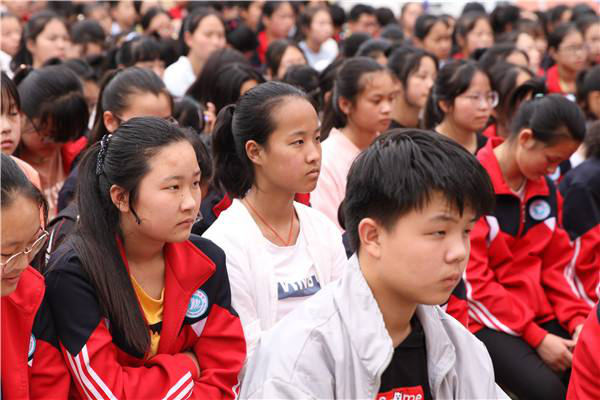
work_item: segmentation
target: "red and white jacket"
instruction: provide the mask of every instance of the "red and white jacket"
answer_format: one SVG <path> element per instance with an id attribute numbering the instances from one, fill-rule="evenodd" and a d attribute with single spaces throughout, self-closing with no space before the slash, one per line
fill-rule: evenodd
<path id="1" fill-rule="evenodd" d="M 576 345 L 573 358 L 571 375 L 567 395 L 567 399 L 589 400 L 600 398 L 600 386 L 597 379 L 600 375 L 600 359 L 598 356 L 600 353 L 600 308 L 596 305 L 586 322 Z"/>
<path id="2" fill-rule="evenodd" d="M 245 341 L 239 317 L 231 306 L 231 294 L 223 251 L 208 240 L 193 235 L 187 242 L 167 244 L 164 249 L 165 269 L 164 307 L 157 355 L 149 358 L 144 354 L 137 354 L 124 343 L 123 333 L 114 328 L 101 310 L 94 288 L 85 272 L 75 251 L 68 242 L 59 247 L 51 258 L 47 275 L 49 302 L 54 315 L 62 352 L 71 373 L 78 398 L 97 399 L 137 399 L 148 398 L 181 399 L 194 398 L 213 399 L 237 397 L 238 375 L 246 356 Z M 196 366 L 189 357 L 180 353 L 190 350 L 197 356 L 201 372 L 199 376 Z"/>
<path id="3" fill-rule="evenodd" d="M 45 290 L 44 279 L 33 267 L 28 267 L 22 274 L 15 291 L 9 295 L 1 297 L 1 399 L 48 399 L 67 398 L 70 386 L 70 377 L 59 350 L 50 313 L 44 298 Z"/>
<path id="4" fill-rule="evenodd" d="M 492 149 L 502 141 L 494 138 L 478 154 L 478 158 L 491 177 L 496 197 L 496 204 L 494 212 L 481 218 L 476 224 L 471 234 L 471 256 L 464 275 L 469 305 L 469 328 L 473 333 L 485 327 L 523 338 L 532 347 L 537 347 L 547 333 L 539 324 L 555 319 L 571 333 L 586 319 L 591 307 L 580 298 L 576 285 L 576 267 L 573 263 L 573 249 L 566 233 L 561 226 L 562 199 L 552 181 L 545 177 L 535 181 L 528 181 L 523 201 L 511 190 L 505 181 Z"/>
<path id="5" fill-rule="evenodd" d="M 564 198 L 563 221 L 566 230 L 575 247 L 574 259 L 577 270 L 577 275 L 580 279 L 578 283 L 578 289 L 583 299 L 592 307 L 600 299 L 600 158 L 590 158 L 568 173 L 561 182 L 559 188 Z"/>

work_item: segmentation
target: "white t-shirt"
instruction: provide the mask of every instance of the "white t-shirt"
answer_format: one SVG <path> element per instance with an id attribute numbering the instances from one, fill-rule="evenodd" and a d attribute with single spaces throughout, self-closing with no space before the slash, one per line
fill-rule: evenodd
<path id="1" fill-rule="evenodd" d="M 274 271 L 274 276 L 277 283 L 277 293 L 278 297 L 276 319 L 278 321 L 290 312 L 302 302 L 317 292 L 321 289 L 321 284 L 318 279 L 316 269 L 313 261 L 308 252 L 306 241 L 301 227 L 296 243 L 293 246 L 281 247 L 274 244 L 262 236 L 260 236 L 267 251 L 270 256 Z"/>
<path id="2" fill-rule="evenodd" d="M 320 72 L 326 68 L 337 56 L 339 52 L 338 44 L 334 39 L 330 38 L 322 44 L 317 54 L 310 49 L 305 41 L 300 41 L 299 46 L 303 51 L 306 57 L 308 63 L 311 67 Z"/>
<path id="3" fill-rule="evenodd" d="M 193 84 L 196 79 L 191 63 L 187 56 L 181 56 L 177 61 L 166 68 L 163 76 L 163 80 L 167 88 L 172 95 L 176 97 L 183 97 L 188 88 Z"/>

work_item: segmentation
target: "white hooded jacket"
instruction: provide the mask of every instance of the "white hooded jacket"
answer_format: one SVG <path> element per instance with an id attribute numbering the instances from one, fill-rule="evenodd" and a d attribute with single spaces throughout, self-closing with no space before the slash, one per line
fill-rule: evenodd
<path id="1" fill-rule="evenodd" d="M 374 399 L 379 391 L 381 376 L 391 361 L 394 351 L 392 340 L 385 327 L 383 317 L 369 287 L 360 270 L 357 257 L 353 255 L 342 278 L 322 290 L 279 321 L 277 325 L 263 335 L 254 355 L 249 359 L 239 397 L 255 399 Z M 431 392 L 434 399 L 508 399 L 506 395 L 495 383 L 492 362 L 484 345 L 457 321 L 437 306 L 418 305 L 416 312 L 426 337 L 427 365 Z"/>

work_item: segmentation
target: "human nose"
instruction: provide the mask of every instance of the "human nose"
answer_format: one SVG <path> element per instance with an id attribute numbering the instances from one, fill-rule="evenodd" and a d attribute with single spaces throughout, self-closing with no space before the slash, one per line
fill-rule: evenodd
<path id="1" fill-rule="evenodd" d="M 466 236 L 462 236 L 459 238 L 453 238 L 449 246 L 448 250 L 446 254 L 447 263 L 450 264 L 462 263 L 468 258 L 470 250 L 470 239 L 468 235 Z"/>
<path id="2" fill-rule="evenodd" d="M 0 117 L 0 124 L 1 134 L 3 135 L 7 135 L 11 133 L 12 129 L 12 127 L 8 120 L 8 118 L 3 112 Z"/>
<path id="3" fill-rule="evenodd" d="M 193 210 L 196 206 L 200 199 L 201 194 L 196 193 L 196 190 L 197 189 L 189 189 L 184 192 L 183 197 L 181 202 L 181 206 L 182 210 L 186 211 L 187 210 Z M 197 192 L 199 192 L 198 188 Z"/>

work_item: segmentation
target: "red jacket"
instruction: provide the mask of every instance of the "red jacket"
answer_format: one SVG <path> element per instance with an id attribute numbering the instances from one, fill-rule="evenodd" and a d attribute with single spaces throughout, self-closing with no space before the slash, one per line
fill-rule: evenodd
<path id="1" fill-rule="evenodd" d="M 240 321 L 230 303 L 230 289 L 223 251 L 208 240 L 193 236 L 187 242 L 166 244 L 164 254 L 166 262 L 163 318 L 160 327 L 160 340 L 157 354 L 150 358 L 129 348 L 123 339 L 123 333 L 113 328 L 99 306 L 94 289 L 82 267 L 75 250 L 67 243 L 56 250 L 50 261 L 47 279 L 50 305 L 54 314 L 62 351 L 70 371 L 79 398 L 125 399 L 160 398 L 170 399 L 201 398 L 205 399 L 234 398 L 238 383 L 238 374 L 246 357 L 245 342 Z M 192 350 L 200 363 L 201 375 L 189 358 L 180 352 Z"/>
<path id="2" fill-rule="evenodd" d="M 554 65 L 546 71 L 546 83 L 548 94 L 556 93 L 561 94 L 566 94 L 562 89 L 560 85 L 560 79 L 559 75 L 558 66 Z"/>
<path id="3" fill-rule="evenodd" d="M 573 358 L 571 375 L 567 395 L 567 399 L 576 399 L 583 400 L 600 399 L 600 386 L 597 379 L 600 375 L 600 359 L 598 356 L 600 353 L 600 308 L 596 305 L 586 322 L 576 345 Z"/>
<path id="4" fill-rule="evenodd" d="M 562 200 L 550 178 L 542 178 L 536 181 L 527 181 L 524 202 L 514 193 L 505 182 L 493 149 L 501 140 L 491 139 L 478 154 L 478 158 L 490 175 L 496 195 L 496 208 L 492 214 L 482 217 L 476 224 L 471 235 L 471 256 L 464 275 L 469 303 L 470 329 L 474 333 L 485 327 L 521 337 L 532 347 L 536 348 L 547 333 L 539 324 L 555 319 L 572 334 L 576 326 L 584 322 L 591 308 L 579 297 L 574 284 L 575 268 L 572 264 L 573 250 L 566 233 L 560 225 Z"/>
<path id="5" fill-rule="evenodd" d="M 70 384 L 70 376 L 60 354 L 56 340 L 52 318 L 44 298 L 45 289 L 43 276 L 29 266 L 23 273 L 18 283 L 17 289 L 10 295 L 1 297 L 1 387 L 2 399 L 55 398 L 68 398 Z"/>
<path id="6" fill-rule="evenodd" d="M 79 139 L 65 143 L 62 147 L 61 150 L 64 171 L 68 174 L 71 170 L 74 162 L 77 157 L 83 150 L 86 146 L 88 141 L 86 137 L 82 135 Z"/>
<path id="7" fill-rule="evenodd" d="M 564 227 L 574 244 L 577 273 L 577 287 L 583 299 L 592 306 L 597 302 L 600 296 L 600 184 L 600 158 L 590 158 L 568 173 L 560 183 L 560 190 L 565 199 L 563 217 Z"/>

